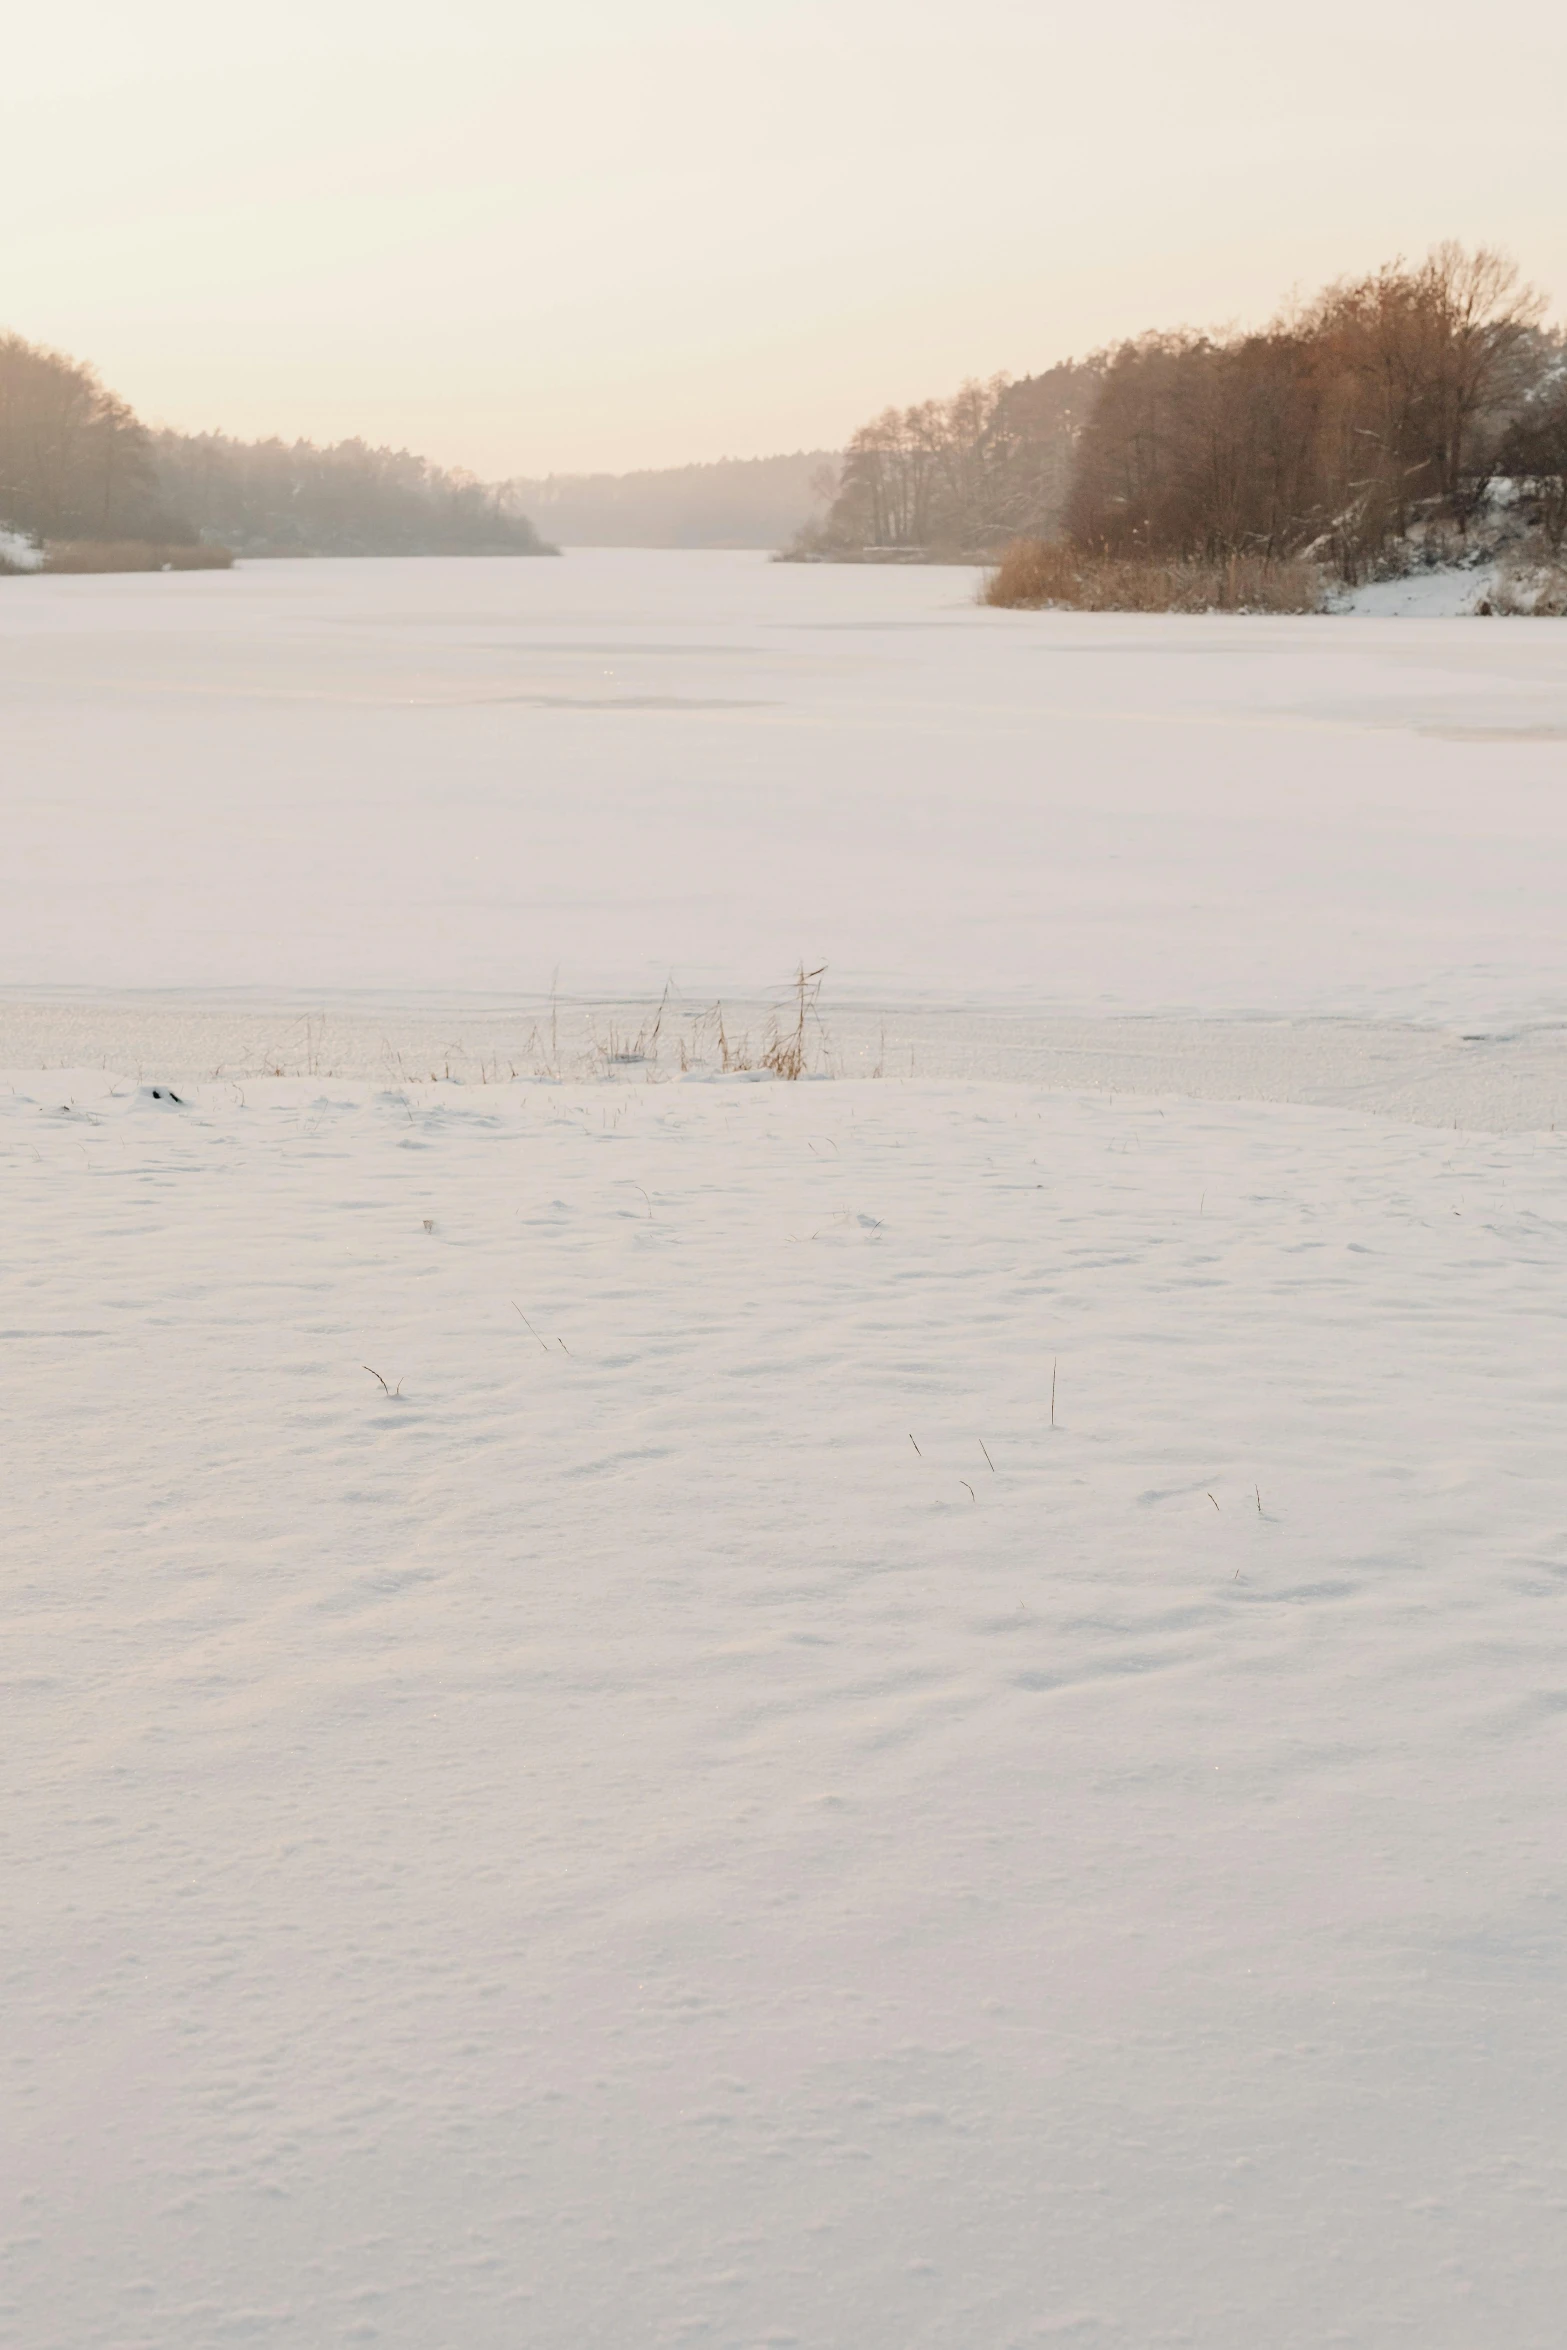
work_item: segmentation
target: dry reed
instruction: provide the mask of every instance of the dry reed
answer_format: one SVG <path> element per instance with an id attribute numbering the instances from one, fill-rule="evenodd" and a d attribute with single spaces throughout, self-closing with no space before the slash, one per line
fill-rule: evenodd
<path id="1" fill-rule="evenodd" d="M 1096 612 L 1241 612 L 1302 614 L 1323 609 L 1324 581 L 1317 567 L 1300 559 L 1276 560 L 1253 554 L 1236 554 L 1216 561 L 1123 557 L 1088 553 L 1068 542 L 1019 539 L 1005 549 L 997 567 L 985 578 L 980 600 L 988 605 L 1024 609 L 1060 608 Z"/>
<path id="2" fill-rule="evenodd" d="M 725 1073 L 764 1071 L 791 1083 L 812 1073 L 813 1053 L 826 1064 L 831 1046 L 817 1005 L 826 965 L 807 971 L 802 962 L 789 988 L 790 1010 L 771 1013 L 760 1047 L 753 1048 L 749 1036 L 730 1037 L 720 1002 L 710 1017 L 720 1066 Z M 705 1023 L 693 1023 L 693 1047 L 697 1046 Z M 681 1068 L 689 1066 L 682 1046 Z"/>

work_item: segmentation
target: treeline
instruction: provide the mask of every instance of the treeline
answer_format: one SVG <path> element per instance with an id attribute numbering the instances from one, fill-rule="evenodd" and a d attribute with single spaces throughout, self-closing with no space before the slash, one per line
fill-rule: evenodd
<path id="1" fill-rule="evenodd" d="M 245 443 L 215 432 L 192 436 L 161 430 L 150 437 L 151 456 L 158 481 L 170 505 L 203 537 L 220 541 L 239 554 L 259 556 L 335 555 L 540 554 L 555 551 L 545 546 L 507 485 L 487 485 L 464 473 L 440 469 L 417 455 L 353 440 L 323 448 L 306 441 Z"/>
<path id="2" fill-rule="evenodd" d="M 507 485 L 484 485 L 465 473 L 444 470 L 407 451 L 371 447 L 357 439 L 322 449 L 306 441 L 242 443 L 225 435 L 150 431 L 88 366 L 6 334 L 0 336 L 0 527 L 64 550 L 84 542 L 118 550 L 152 542 L 169 552 L 209 544 L 252 555 L 550 554 Z"/>
<path id="3" fill-rule="evenodd" d="M 1072 487 L 1077 444 L 1097 399 L 1106 358 L 1064 362 L 1036 377 L 966 383 L 952 398 L 887 410 L 854 433 L 841 460 L 839 487 L 824 521 L 805 527 L 789 552 L 800 559 L 851 559 L 857 555 L 978 553 L 1018 535 L 1049 533 L 1059 525 Z"/>
<path id="4" fill-rule="evenodd" d="M 1302 311 L 1257 332 L 1227 338 L 1152 334 L 1113 353 L 1079 452 L 1064 525 L 1077 543 L 1119 555 L 1140 552 L 1214 558 L 1237 552 L 1318 555 L 1348 580 L 1359 577 L 1421 518 L 1448 519 L 1462 528 L 1479 512 L 1520 428 L 1562 396 L 1562 340 L 1542 327 L 1544 301 L 1519 283 L 1516 266 L 1497 253 L 1447 244 L 1416 268 L 1393 263 L 1364 278 L 1329 287 Z"/>
<path id="5" fill-rule="evenodd" d="M 1468 530 L 1503 476 L 1558 551 L 1567 522 L 1567 346 L 1506 256 L 1444 243 L 1418 266 L 1396 261 L 1363 278 L 1339 282 L 1262 330 L 1234 334 L 1152 333 L 1018 384 L 969 385 L 951 401 L 883 415 L 853 437 L 839 495 L 822 528 L 793 551 L 810 554 L 987 553 L 1013 539 L 1063 540 L 1105 558 L 1218 563 L 1236 556 L 1281 562 L 1307 556 L 1352 581 L 1374 571 L 1422 524 Z"/>
<path id="6" fill-rule="evenodd" d="M 838 457 L 834 452 L 813 451 L 756 459 L 732 459 L 622 474 L 561 475 L 513 481 L 507 486 L 513 498 L 551 539 L 565 546 L 764 549 L 778 547 L 832 501 L 838 485 Z"/>
<path id="7" fill-rule="evenodd" d="M 125 402 L 106 389 L 94 370 L 8 334 L 0 334 L 0 524 L 38 540 L 195 540 L 195 527 L 168 508 L 151 452 L 150 437 Z"/>

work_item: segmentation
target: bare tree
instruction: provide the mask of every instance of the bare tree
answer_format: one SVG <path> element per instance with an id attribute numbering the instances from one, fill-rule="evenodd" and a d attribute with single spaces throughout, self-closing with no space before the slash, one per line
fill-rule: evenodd
<path id="1" fill-rule="evenodd" d="M 826 554 L 974 554 L 998 546 L 1022 532 L 1054 529 L 1065 499 L 1075 444 L 1098 381 L 1099 361 L 1066 364 L 1037 379 L 967 381 L 949 398 L 885 411 L 851 436 L 826 522 L 807 527 L 796 544 L 796 552 Z"/>

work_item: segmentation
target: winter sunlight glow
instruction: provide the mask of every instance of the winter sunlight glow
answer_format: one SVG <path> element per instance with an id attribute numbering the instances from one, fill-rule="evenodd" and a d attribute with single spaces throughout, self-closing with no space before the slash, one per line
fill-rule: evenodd
<path id="1" fill-rule="evenodd" d="M 143 415 L 186 428 L 392 440 L 494 477 L 839 445 L 866 413 L 1001 369 L 1020 374 L 1150 325 L 1264 318 L 1292 282 L 1308 287 L 1450 234 L 1503 245 L 1546 287 L 1567 283 L 1559 97 L 1567 72 L 1567 17 L 1539 0 L 1509 12 L 1506 68 L 1492 69 L 1473 10 L 1449 0 L 1328 0 L 1307 18 L 1240 0 L 1128 0 L 1109 10 L 1009 0 L 975 13 L 938 0 L 574 0 L 451 0 L 447 6 L 292 0 L 261 11 L 152 0 L 135 11 L 96 0 L 11 25 L 0 112 L 10 214 L 4 248 L 4 322 L 94 361 Z"/>

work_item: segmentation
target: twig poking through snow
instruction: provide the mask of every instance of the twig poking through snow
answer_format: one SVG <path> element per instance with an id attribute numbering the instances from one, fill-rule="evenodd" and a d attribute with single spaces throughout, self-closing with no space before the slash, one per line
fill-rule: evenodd
<path id="1" fill-rule="evenodd" d="M 544 1351 L 548 1353 L 548 1346 L 523 1312 L 514 1299 L 513 1304 L 528 1331 L 533 1335 Z"/>
<path id="2" fill-rule="evenodd" d="M 918 1457 L 923 1457 L 917 1444 L 911 1432 L 909 1436 L 909 1441 L 914 1448 Z"/>
<path id="3" fill-rule="evenodd" d="M 400 1397 L 402 1380 L 398 1381 L 396 1388 L 391 1387 L 382 1374 L 369 1365 L 361 1365 L 371 1376 L 376 1378 L 387 1396 L 394 1399 Z"/>

